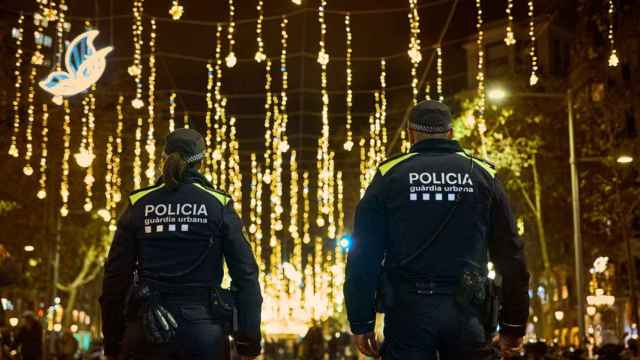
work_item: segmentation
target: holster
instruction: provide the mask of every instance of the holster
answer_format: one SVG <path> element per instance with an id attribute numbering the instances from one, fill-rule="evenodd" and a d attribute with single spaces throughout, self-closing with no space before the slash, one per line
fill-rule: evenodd
<path id="1" fill-rule="evenodd" d="M 238 312 L 235 299 L 235 291 L 228 289 L 214 288 L 210 294 L 210 310 L 215 319 L 220 319 L 225 327 L 225 331 L 232 334 L 238 333 Z"/>
<path id="2" fill-rule="evenodd" d="M 384 313 L 391 309 L 395 306 L 395 293 L 391 276 L 390 271 L 383 266 L 383 268 L 379 276 L 378 281 L 376 295 L 376 301 L 375 305 L 377 313 Z"/>
<path id="3" fill-rule="evenodd" d="M 501 299 L 500 298 L 502 282 L 501 276 L 498 273 L 494 279 L 490 279 L 486 282 L 487 294 L 487 299 L 485 303 L 483 314 L 483 322 L 485 333 L 489 338 L 493 336 L 497 330 Z"/>
<path id="4" fill-rule="evenodd" d="M 162 344 L 170 342 L 175 336 L 178 325 L 174 317 L 161 303 L 160 294 L 148 284 L 144 282 L 137 282 L 131 289 L 125 309 L 126 313 L 125 315 L 129 318 L 134 315 L 141 319 L 145 338 L 149 343 L 156 344 Z"/>

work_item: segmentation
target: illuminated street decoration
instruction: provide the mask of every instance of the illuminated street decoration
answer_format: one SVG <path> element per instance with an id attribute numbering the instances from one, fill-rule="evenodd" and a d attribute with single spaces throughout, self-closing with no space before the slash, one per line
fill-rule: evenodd
<path id="1" fill-rule="evenodd" d="M 420 20 L 417 5 L 417 0 L 409 0 L 410 9 L 409 11 L 410 33 L 410 40 L 408 54 L 412 65 L 411 69 L 413 104 L 416 105 L 418 101 L 419 87 L 419 81 L 417 77 L 417 70 L 419 65 L 422 60 L 421 48 L 419 34 L 420 36 Z"/>
<path id="2" fill-rule="evenodd" d="M 68 100 L 64 100 L 63 105 L 64 111 L 63 132 L 63 146 L 62 169 L 60 187 L 60 192 L 62 203 L 60 210 L 61 217 L 66 217 L 69 211 L 68 204 L 70 192 L 69 189 L 69 164 L 71 152 L 70 148 L 71 134 L 71 120 L 69 104 Z"/>
<path id="3" fill-rule="evenodd" d="M 182 5 L 180 5 L 178 0 L 172 0 L 172 5 L 169 11 L 169 13 L 171 16 L 173 20 L 180 20 L 184 13 L 184 9 Z"/>
<path id="4" fill-rule="evenodd" d="M 48 120 L 49 116 L 47 104 L 42 104 L 42 129 L 41 136 L 42 134 L 42 139 L 40 147 L 41 151 L 40 166 L 39 191 L 37 193 L 37 199 L 45 199 L 47 194 L 46 189 L 47 171 L 48 139 Z"/>
<path id="5" fill-rule="evenodd" d="M 326 66 L 329 62 L 330 59 L 325 47 L 325 40 L 327 29 L 325 18 L 325 12 L 327 5 L 327 0 L 321 0 L 321 4 L 318 9 L 318 19 L 320 26 L 320 31 L 319 50 L 317 58 L 317 62 L 322 65 L 324 70 L 326 71 Z"/>
<path id="6" fill-rule="evenodd" d="M 11 143 L 8 152 L 9 155 L 15 158 L 19 157 L 19 151 L 17 145 L 17 138 L 20 128 L 20 103 L 22 95 L 21 87 L 22 85 L 22 61 L 23 63 L 22 54 L 23 54 L 22 43 L 24 31 L 23 25 L 24 21 L 24 15 L 21 15 L 18 20 L 18 30 L 16 38 L 15 70 L 14 68 L 15 81 L 14 83 L 15 95 L 12 103 L 13 111 L 13 123 L 11 139 Z"/>
<path id="7" fill-rule="evenodd" d="M 133 0 L 133 11 L 132 34 L 134 47 L 133 58 L 133 64 L 128 68 L 128 72 L 134 79 L 136 86 L 136 95 L 131 104 L 134 109 L 141 109 L 144 105 L 142 98 L 143 94 L 142 83 L 142 77 L 143 73 L 142 64 L 143 28 L 143 19 L 142 21 L 144 0 Z"/>
<path id="8" fill-rule="evenodd" d="M 92 199 L 93 195 L 93 186 L 95 182 L 93 162 L 95 158 L 94 143 L 95 121 L 95 116 L 96 102 L 94 93 L 95 91 L 95 86 L 90 93 L 85 98 L 83 102 L 83 116 L 87 118 L 87 138 L 88 138 L 85 150 L 85 152 L 75 159 L 80 163 L 83 159 L 77 160 L 86 156 L 86 157 L 91 159 L 88 164 L 84 180 L 86 193 L 83 207 L 86 212 L 93 210 L 93 203 Z"/>
<path id="9" fill-rule="evenodd" d="M 486 130 L 485 117 L 486 104 L 484 62 L 484 48 L 483 13 L 481 0 L 476 0 L 477 21 L 476 25 L 478 33 L 477 40 L 478 55 L 477 74 L 477 97 L 478 99 L 476 103 L 477 121 L 476 121 L 482 144 L 483 156 L 486 157 L 486 150 L 484 146 L 484 134 Z"/>
<path id="10" fill-rule="evenodd" d="M 176 94 L 177 93 L 173 92 L 170 94 L 169 103 L 169 111 L 170 115 L 169 122 L 169 132 L 173 132 L 175 129 L 175 112 L 176 102 L 175 97 L 176 99 Z"/>
<path id="11" fill-rule="evenodd" d="M 148 121 L 146 145 L 145 148 L 147 152 L 148 158 L 147 168 L 145 174 L 149 185 L 153 185 L 156 181 L 155 168 L 156 150 L 154 134 L 155 110 L 155 98 L 156 76 L 156 60 L 155 56 L 156 48 L 156 23 L 155 19 L 151 19 L 150 24 L 151 25 L 149 47 L 150 52 L 149 57 L 148 99 L 147 107 L 148 113 Z"/>
<path id="12" fill-rule="evenodd" d="M 317 194 L 318 208 L 320 209 L 317 214 L 316 225 L 321 228 L 326 225 L 324 216 L 329 214 L 329 190 L 329 183 L 331 175 L 330 170 L 330 164 L 329 139 L 330 135 L 329 116 L 329 96 L 327 88 L 327 65 L 329 62 L 329 56 L 326 51 L 325 46 L 326 27 L 325 18 L 325 11 L 327 4 L 326 0 L 322 0 L 319 12 L 320 35 L 318 56 L 317 60 L 321 67 L 321 89 L 322 111 L 321 113 L 322 121 L 321 135 L 318 140 L 317 167 L 318 175 Z"/>
<path id="13" fill-rule="evenodd" d="M 352 40 L 352 36 L 350 18 L 348 12 L 345 16 L 346 49 L 346 88 L 347 86 L 346 95 L 346 139 L 342 147 L 347 151 L 351 151 L 354 145 L 352 131 L 351 127 L 352 123 L 352 108 L 353 104 L 352 77 L 352 45 L 351 47 Z"/>
<path id="14" fill-rule="evenodd" d="M 436 84 L 438 99 L 441 103 L 444 99 L 443 92 L 443 66 L 442 49 L 439 45 L 436 50 L 437 58 L 437 75 Z"/>
<path id="15" fill-rule="evenodd" d="M 39 86 L 56 97 L 69 97 L 85 91 L 97 82 L 105 71 L 106 65 L 106 57 L 113 49 L 113 47 L 107 47 L 97 50 L 93 44 L 100 31 L 95 30 L 90 30 L 78 36 L 71 42 L 67 48 L 65 56 L 65 65 L 66 71 L 55 71 L 48 75 L 44 80 L 39 83 Z"/>
<path id="16" fill-rule="evenodd" d="M 227 38 L 229 42 L 229 52 L 225 59 L 226 65 L 227 67 L 232 68 L 237 64 L 237 59 L 234 50 L 235 41 L 234 37 L 235 27 L 235 9 L 234 0 L 228 0 L 229 8 L 229 18 Z"/>
<path id="17" fill-rule="evenodd" d="M 287 108 L 288 100 L 287 96 L 288 86 L 288 75 L 287 58 L 288 40 L 287 27 L 288 21 L 286 17 L 283 17 L 281 23 L 281 46 L 282 46 L 280 59 L 282 79 L 282 86 L 280 98 L 280 110 L 281 118 L 280 125 L 281 129 L 279 132 L 281 135 L 281 140 L 277 150 L 282 153 L 287 152 L 289 148 L 288 139 L 286 132 L 288 123 L 288 115 Z"/>
<path id="18" fill-rule="evenodd" d="M 608 65 L 611 67 L 617 67 L 619 64 L 619 59 L 617 55 L 617 51 L 615 45 L 614 25 L 615 9 L 614 0 L 608 0 L 608 16 L 609 20 L 608 29 L 608 37 L 610 48 L 610 53 L 608 61 Z"/>
<path id="19" fill-rule="evenodd" d="M 537 75 L 538 67 L 538 60 L 536 50 L 536 39 L 535 28 L 534 9 L 534 5 L 533 0 L 529 0 L 528 3 L 529 29 L 530 44 L 530 48 L 529 53 L 531 61 L 531 72 L 530 76 L 529 81 L 530 86 L 534 86 L 538 83 L 539 79 Z"/>
<path id="20" fill-rule="evenodd" d="M 258 14 L 256 29 L 256 39 L 258 48 L 255 54 L 254 58 L 256 62 L 260 63 L 266 59 L 266 55 L 264 51 L 264 43 L 262 35 L 263 23 L 264 17 L 263 0 L 258 0 L 257 10 Z"/>
<path id="21" fill-rule="evenodd" d="M 504 39 L 505 45 L 509 46 L 515 45 L 516 41 L 513 30 L 513 24 L 514 18 L 512 13 L 513 11 L 513 0 L 507 0 L 507 6 L 505 12 L 506 12 L 507 20 L 506 34 Z"/>

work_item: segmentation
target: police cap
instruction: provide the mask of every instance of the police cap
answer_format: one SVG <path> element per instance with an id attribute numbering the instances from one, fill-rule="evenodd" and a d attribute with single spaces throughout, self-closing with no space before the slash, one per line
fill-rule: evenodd
<path id="1" fill-rule="evenodd" d="M 194 163 L 204 158 L 205 146 L 205 142 L 200 133 L 192 129 L 186 128 L 179 128 L 169 134 L 166 139 L 166 143 L 164 151 L 167 155 L 178 152 L 188 163 Z"/>
<path id="2" fill-rule="evenodd" d="M 424 100 L 413 107 L 410 114 L 409 127 L 414 130 L 427 133 L 443 133 L 448 132 L 451 128 L 451 113 L 449 108 L 444 104 L 440 102 L 432 100 Z"/>

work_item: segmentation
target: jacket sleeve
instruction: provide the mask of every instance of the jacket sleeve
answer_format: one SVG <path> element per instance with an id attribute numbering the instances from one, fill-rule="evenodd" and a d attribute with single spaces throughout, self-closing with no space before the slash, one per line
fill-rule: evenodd
<path id="1" fill-rule="evenodd" d="M 501 297 L 502 305 L 500 315 L 500 332 L 516 336 L 524 336 L 529 312 L 529 302 L 528 291 L 529 275 L 523 249 L 523 243 L 517 234 L 514 216 L 510 207 L 506 193 L 501 183 L 496 178 L 495 183 L 495 195 L 493 209 L 493 235 L 489 240 L 490 254 L 497 271 L 502 277 L 502 292 Z"/>
<path id="2" fill-rule="evenodd" d="M 384 204 L 380 197 L 381 185 L 383 179 L 382 175 L 378 172 L 357 206 L 352 237 L 352 244 L 348 254 L 344 292 L 348 319 L 353 334 L 361 334 L 373 331 L 375 327 L 375 299 L 378 280 L 385 248 L 386 224 Z"/>
<path id="3" fill-rule="evenodd" d="M 128 206 L 122 215 L 121 215 L 105 265 L 102 292 L 100 299 L 103 323 L 105 354 L 111 356 L 116 356 L 119 352 L 125 326 L 124 312 L 125 298 L 133 280 L 133 274 L 137 256 L 135 233 L 131 220 L 132 212 Z"/>
<path id="4" fill-rule="evenodd" d="M 258 278 L 259 270 L 248 240 L 241 220 L 234 210 L 233 203 L 231 200 L 223 209 L 223 251 L 232 281 L 232 287 L 237 290 L 236 299 L 236 305 L 238 309 L 238 322 L 239 330 L 235 337 L 235 341 L 240 355 L 257 356 L 261 351 L 261 335 L 260 330 L 262 297 Z"/>

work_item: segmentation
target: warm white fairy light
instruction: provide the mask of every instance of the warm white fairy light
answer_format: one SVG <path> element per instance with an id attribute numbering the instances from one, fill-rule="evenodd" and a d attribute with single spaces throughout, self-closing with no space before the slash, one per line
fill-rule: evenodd
<path id="1" fill-rule="evenodd" d="M 617 67 L 620 61 L 618 57 L 616 48 L 615 43 L 614 27 L 615 9 L 614 0 L 608 0 L 608 16 L 609 20 L 608 31 L 608 38 L 610 45 L 610 53 L 609 57 L 608 62 L 609 67 Z"/>
<path id="2" fill-rule="evenodd" d="M 223 152 L 220 150 L 224 139 L 224 132 L 223 125 L 225 116 L 225 110 L 223 104 L 223 97 L 221 93 L 222 85 L 223 68 L 222 63 L 222 25 L 218 24 L 216 32 L 215 67 L 214 105 L 215 111 L 214 122 L 213 126 L 215 134 L 215 144 L 210 152 L 211 163 L 211 181 L 218 186 L 224 189 L 222 181 L 218 182 L 218 176 L 223 177 L 223 173 L 222 166 L 218 167 L 217 164 L 224 165 L 223 158 Z"/>
<path id="3" fill-rule="evenodd" d="M 184 128 L 189 128 L 190 126 L 190 121 L 188 112 L 185 111 L 183 115 L 183 124 Z"/>
<path id="4" fill-rule="evenodd" d="M 141 109 L 144 105 L 142 98 L 143 94 L 142 81 L 142 47 L 144 42 L 143 37 L 143 10 L 144 0 L 134 0 L 133 5 L 133 20 L 132 29 L 134 49 L 133 58 L 133 64 L 128 68 L 128 72 L 134 79 L 136 86 L 136 95 L 131 104 L 136 109 Z"/>
<path id="5" fill-rule="evenodd" d="M 299 232 L 298 221 L 298 217 L 299 213 L 298 208 L 299 192 L 298 194 L 299 186 L 299 176 L 298 169 L 297 154 L 294 149 L 290 154 L 290 173 L 291 177 L 290 184 L 290 206 L 289 204 L 290 223 L 288 229 L 292 239 L 294 240 L 294 258 L 293 262 L 297 264 L 300 259 L 301 253 L 301 245 L 298 249 L 298 241 L 301 240 Z M 299 250 L 300 252 L 296 254 Z"/>
<path id="6" fill-rule="evenodd" d="M 534 5 L 533 0 L 529 0 L 528 3 L 529 29 L 530 45 L 530 49 L 529 53 L 531 61 L 531 72 L 530 76 L 529 81 L 530 86 L 534 86 L 538 83 L 539 79 L 537 75 L 538 67 L 538 60 L 536 52 L 536 43 L 535 26 L 534 9 Z"/>
<path id="7" fill-rule="evenodd" d="M 439 45 L 436 50 L 437 56 L 437 74 L 436 85 L 437 89 L 438 101 L 442 102 L 444 100 L 443 91 L 443 64 L 442 49 Z"/>
<path id="8" fill-rule="evenodd" d="M 95 90 L 95 86 L 86 97 L 88 99 L 83 109 L 84 113 L 83 116 L 87 117 L 87 140 L 86 149 L 87 153 L 91 155 L 92 160 L 95 158 L 94 138 L 95 126 L 95 114 L 96 104 L 94 92 Z M 90 162 L 87 168 L 84 180 L 86 193 L 83 207 L 86 212 L 93 210 L 93 203 L 92 199 L 93 195 L 93 186 L 95 182 L 95 179 L 93 175 L 93 160 Z"/>
<path id="9" fill-rule="evenodd" d="M 40 200 L 46 198 L 47 193 L 46 191 L 47 169 L 48 142 L 48 116 L 49 118 L 48 108 L 46 104 L 42 104 L 42 127 L 41 134 L 42 138 L 41 145 L 40 171 L 39 186 L 39 191 L 37 192 L 37 196 Z"/>
<path id="10" fill-rule="evenodd" d="M 56 65 L 55 67 L 56 71 L 61 71 L 62 69 L 64 50 L 64 35 L 66 24 L 66 12 L 68 9 L 65 0 L 60 0 L 57 13 L 56 34 L 57 49 L 56 52 Z M 58 106 L 63 105 L 63 100 L 62 96 L 54 96 L 51 101 Z M 52 7 L 54 2 L 51 2 Z"/>
<path id="11" fill-rule="evenodd" d="M 71 117 L 69 105 L 69 101 L 64 99 L 63 106 L 64 110 L 63 131 L 63 147 L 62 168 L 60 186 L 60 192 L 62 205 L 60 209 L 60 213 L 62 217 L 66 217 L 69 212 L 68 204 L 70 192 L 69 189 L 69 164 L 71 153 L 70 145 L 71 141 Z"/>
<path id="12" fill-rule="evenodd" d="M 234 50 L 235 41 L 234 37 L 235 27 L 235 9 L 234 0 L 228 0 L 229 8 L 229 18 L 227 38 L 229 42 L 229 52 L 225 59 L 226 65 L 227 67 L 232 68 L 237 64 L 237 59 Z"/>
<path id="13" fill-rule="evenodd" d="M 288 87 L 288 73 L 287 60 L 288 38 L 287 29 L 288 19 L 283 16 L 281 23 L 281 45 L 282 45 L 280 61 L 281 65 L 282 81 L 282 86 L 280 98 L 280 106 L 281 120 L 280 124 L 281 130 L 280 129 L 281 139 L 279 149 L 280 152 L 285 152 L 289 150 L 288 138 L 286 132 L 287 131 L 288 119 L 287 107 L 288 101 L 287 95 Z"/>
<path id="14" fill-rule="evenodd" d="M 138 115 L 136 120 L 135 141 L 134 149 L 133 170 L 133 181 L 134 189 L 139 189 L 142 184 L 142 161 L 141 157 L 142 153 L 142 134 L 143 120 L 142 116 Z"/>
<path id="15" fill-rule="evenodd" d="M 227 160 L 229 163 L 228 167 L 229 171 L 229 193 L 234 200 L 234 208 L 238 214 L 242 214 L 242 174 L 240 168 L 240 158 L 239 145 L 237 133 L 236 117 L 231 115 L 229 122 L 229 151 Z"/>
<path id="16" fill-rule="evenodd" d="M 348 12 L 345 16 L 346 48 L 346 84 L 347 88 L 346 97 L 346 140 L 342 147 L 347 151 L 351 151 L 354 145 L 351 124 L 352 126 L 352 107 L 353 103 L 352 78 L 352 37 L 350 18 Z"/>
<path id="17" fill-rule="evenodd" d="M 421 48 L 420 41 L 420 21 L 418 9 L 417 4 L 418 0 L 409 0 L 409 5 L 410 39 L 408 54 L 412 63 L 415 64 L 419 64 L 422 60 Z"/>
<path id="18" fill-rule="evenodd" d="M 317 227 L 324 227 L 326 224 L 325 217 L 330 211 L 329 195 L 330 177 L 330 161 L 329 140 L 330 136 L 329 113 L 329 96 L 327 88 L 327 65 L 329 61 L 329 56 L 326 52 L 325 47 L 325 39 L 326 31 L 325 12 L 327 4 L 326 0 L 322 0 L 319 9 L 320 36 L 319 45 L 318 62 L 321 66 L 321 82 L 322 120 L 321 135 L 318 140 L 318 150 L 316 159 L 318 175 L 317 191 L 318 207 L 316 222 Z"/>
<path id="19" fill-rule="evenodd" d="M 514 19 L 513 12 L 513 0 L 507 0 L 506 14 L 507 18 L 507 22 L 506 33 L 504 41 L 507 46 L 513 46 L 516 42 L 515 36 L 513 30 L 513 23 Z"/>
<path id="20" fill-rule="evenodd" d="M 171 16 L 173 20 L 178 20 L 183 16 L 184 12 L 184 6 L 180 5 L 178 0 L 172 0 L 172 5 L 169 11 L 169 13 Z"/>
<path id="21" fill-rule="evenodd" d="M 431 86 L 430 82 L 427 81 L 425 84 L 425 100 L 431 100 Z"/>
<path id="22" fill-rule="evenodd" d="M 484 58 L 484 43 L 483 20 L 483 13 L 481 0 L 476 0 L 477 21 L 476 25 L 478 33 L 477 39 L 478 55 L 477 75 L 478 87 L 477 91 L 478 97 L 478 103 L 477 108 L 478 116 L 478 120 L 483 123 L 484 121 L 484 114 L 486 105 L 485 88 Z"/>
<path id="23" fill-rule="evenodd" d="M 266 55 L 264 51 L 263 30 L 264 11 L 263 6 L 263 0 L 258 0 L 257 10 L 258 14 L 256 29 L 256 37 L 258 49 L 257 50 L 254 57 L 255 61 L 259 63 L 266 59 Z"/>
<path id="24" fill-rule="evenodd" d="M 271 180 L 271 153 L 272 131 L 272 95 L 273 97 L 271 85 L 272 81 L 271 70 L 271 61 L 267 58 L 265 66 L 265 100 L 264 111 L 265 109 L 264 132 L 265 147 L 264 156 L 264 173 L 263 179 L 266 184 L 270 184 Z"/>
<path id="25" fill-rule="evenodd" d="M 303 0 L 292 0 L 290 1 L 296 5 L 301 5 L 302 1 Z"/>
<path id="26" fill-rule="evenodd" d="M 170 103 L 169 110 L 170 115 L 169 122 L 169 132 L 173 132 L 175 129 L 175 116 L 176 98 L 176 94 L 177 93 L 173 92 L 170 94 L 169 103 Z"/>
<path id="27" fill-rule="evenodd" d="M 330 59 L 329 55 L 326 51 L 326 45 L 325 40 L 327 29 L 325 17 L 325 12 L 327 5 L 327 0 L 321 0 L 321 4 L 318 9 L 318 18 L 320 26 L 320 31 L 319 50 L 317 58 L 317 62 L 323 66 L 326 70 L 326 65 L 328 64 Z"/>
<path id="28" fill-rule="evenodd" d="M 124 105 L 124 97 L 119 95 L 118 103 L 116 108 L 117 114 L 116 133 L 114 143 L 115 143 L 113 157 L 113 162 L 111 176 L 112 174 L 112 189 L 110 215 L 110 220 L 109 227 L 110 231 L 116 231 L 117 205 L 122 201 L 122 195 L 121 191 L 122 187 L 122 179 L 120 175 L 121 164 L 121 160 L 123 149 L 122 139 L 124 126 L 124 116 L 123 111 Z"/>
<path id="29" fill-rule="evenodd" d="M 48 23 L 48 19 L 44 15 L 47 8 L 46 7 L 48 1 L 44 0 L 35 0 L 38 5 L 38 12 L 34 14 L 35 34 L 40 34 L 38 35 L 43 36 L 44 28 Z M 43 41 L 36 41 L 35 46 L 35 50 L 32 55 L 31 59 L 32 69 L 32 75 L 37 71 L 34 65 L 38 66 L 43 65 L 44 61 L 44 56 L 42 52 Z"/>
<path id="30" fill-rule="evenodd" d="M 146 144 L 145 148 L 147 152 L 148 158 L 147 168 L 145 173 L 149 185 L 154 184 L 156 180 L 155 175 L 155 168 L 156 150 L 154 133 L 155 109 L 155 98 L 156 76 L 156 60 L 155 56 L 156 50 L 156 19 L 151 19 L 150 23 L 151 25 L 149 47 L 150 51 L 149 58 L 148 98 L 147 111 L 148 109 L 148 123 Z"/>
<path id="31" fill-rule="evenodd" d="M 106 165 L 105 184 L 105 209 L 98 210 L 98 215 L 102 217 L 105 222 L 111 222 L 111 208 L 114 206 L 113 201 L 113 191 L 114 185 L 113 162 L 113 158 L 114 138 L 110 135 L 108 138 L 105 151 L 105 161 Z"/>
<path id="32" fill-rule="evenodd" d="M 400 135 L 401 147 L 401 152 L 403 153 L 407 153 L 409 152 L 411 147 L 411 143 L 409 142 L 407 133 L 406 129 L 401 129 Z"/>
<path id="33" fill-rule="evenodd" d="M 12 103 L 13 109 L 13 125 L 11 139 L 11 144 L 8 151 L 9 155 L 17 158 L 19 155 L 19 151 L 17 145 L 17 139 L 20 128 L 20 104 L 22 93 L 21 89 L 22 81 L 22 57 L 23 51 L 22 46 L 24 27 L 23 29 L 24 15 L 21 15 L 18 20 L 18 32 L 16 38 L 16 47 L 14 75 L 15 75 L 14 85 L 15 93 L 14 99 Z"/>
<path id="34" fill-rule="evenodd" d="M 25 154 L 24 159 L 26 163 L 23 168 L 23 173 L 28 176 L 32 175 L 34 171 L 33 167 L 31 165 L 31 160 L 33 153 L 33 143 L 32 145 L 33 137 L 33 126 L 35 119 L 35 108 L 36 104 L 35 93 L 35 87 L 34 85 L 36 81 L 37 68 L 32 64 L 29 79 L 29 84 L 27 96 L 28 103 L 27 114 L 28 118 L 27 125 L 25 132 L 26 141 L 25 144 Z"/>

